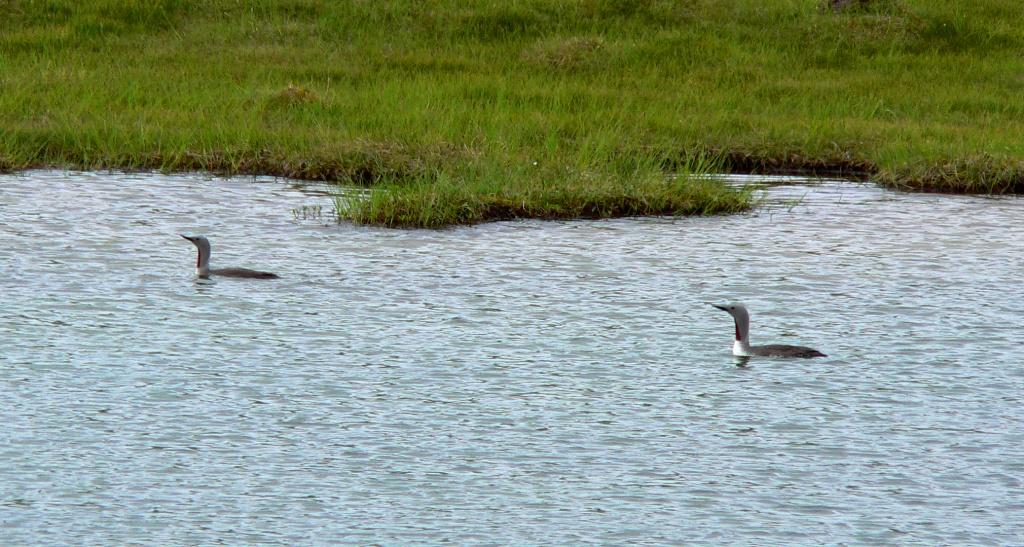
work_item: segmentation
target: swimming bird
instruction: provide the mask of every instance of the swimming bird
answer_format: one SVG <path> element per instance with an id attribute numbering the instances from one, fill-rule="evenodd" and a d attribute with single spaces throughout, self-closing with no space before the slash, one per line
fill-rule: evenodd
<path id="1" fill-rule="evenodd" d="M 190 241 L 197 247 L 198 253 L 196 265 L 196 275 L 201 278 L 208 278 L 212 275 L 227 277 L 242 278 L 265 279 L 275 279 L 280 277 L 273 273 L 242 268 L 234 268 L 212 269 L 209 266 L 211 247 L 207 238 L 203 236 L 188 236 L 180 233 L 180 236 Z"/>
<path id="2" fill-rule="evenodd" d="M 783 345 L 771 345 L 751 346 L 749 342 L 749 313 L 743 305 L 738 303 L 724 305 L 711 304 L 713 306 L 727 312 L 734 318 L 735 326 L 735 341 L 733 347 L 733 356 L 757 356 L 803 358 L 824 357 L 828 356 L 821 352 L 811 348 L 801 346 Z"/>

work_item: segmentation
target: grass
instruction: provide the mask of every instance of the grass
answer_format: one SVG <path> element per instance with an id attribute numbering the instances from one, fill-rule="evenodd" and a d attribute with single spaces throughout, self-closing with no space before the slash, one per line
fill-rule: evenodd
<path id="1" fill-rule="evenodd" d="M 494 168 L 485 164 L 479 167 L 485 172 L 463 173 L 444 171 L 432 172 L 407 180 L 382 180 L 367 197 L 356 194 L 343 194 L 336 198 L 336 207 L 342 216 L 358 222 L 397 227 L 431 227 L 478 223 L 483 221 L 529 218 L 542 219 L 601 218 L 650 215 L 700 215 L 739 212 L 751 207 L 750 190 L 729 188 L 707 175 L 720 171 L 716 162 L 699 157 L 682 166 L 684 171 L 667 178 L 659 162 L 635 161 L 618 171 L 568 166 L 557 162 L 542 166 L 536 163 L 522 166 L 510 175 L 503 169 L 488 173 Z"/>
<path id="2" fill-rule="evenodd" d="M 0 0 L 0 170 L 51 167 L 181 170 L 272 174 L 370 185 L 366 203 L 343 201 L 343 213 L 353 220 L 404 226 L 436 226 L 514 217 L 544 218 L 730 212 L 750 205 L 748 195 L 690 177 L 667 179 L 663 172 L 694 170 L 711 154 L 729 171 L 822 173 L 867 176 L 900 188 L 952 192 L 1024 193 L 1024 14 L 1016 0 L 978 0 L 968 8 L 951 0 L 876 0 L 864 8 L 834 14 L 819 0 L 509 0 L 505 2 L 322 0 L 87 0 Z"/>

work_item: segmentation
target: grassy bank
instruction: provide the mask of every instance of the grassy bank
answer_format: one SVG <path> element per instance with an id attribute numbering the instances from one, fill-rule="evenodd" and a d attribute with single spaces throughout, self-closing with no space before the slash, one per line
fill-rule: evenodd
<path id="1" fill-rule="evenodd" d="M 363 0 L 50 1 L 0 0 L 0 170 L 44 166 L 262 173 L 370 184 L 378 188 L 369 201 L 343 204 L 348 215 L 360 221 L 408 225 L 434 225 L 520 216 L 541 217 L 730 212 L 743 207 L 747 198 L 715 185 L 657 176 L 712 151 L 732 170 L 871 174 L 884 183 L 909 188 L 964 192 L 1024 193 L 1024 13 L 1016 0 L 981 0 L 966 7 L 950 0 L 878 0 L 871 9 L 833 14 L 815 0 L 612 0 L 465 2 L 438 0 L 371 2 Z"/>

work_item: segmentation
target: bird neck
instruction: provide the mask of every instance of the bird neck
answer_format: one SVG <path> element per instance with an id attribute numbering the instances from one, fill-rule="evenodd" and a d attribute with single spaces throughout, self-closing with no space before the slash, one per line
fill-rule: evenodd
<path id="1" fill-rule="evenodd" d="M 209 265 L 210 255 L 209 249 L 207 249 L 202 246 L 197 246 L 197 251 L 196 274 L 200 277 L 208 277 L 210 273 L 210 269 Z"/>
<path id="2" fill-rule="evenodd" d="M 737 317 L 734 321 L 735 327 L 735 339 L 733 349 L 733 353 L 738 356 L 749 355 L 750 346 L 749 337 L 749 320 L 741 320 Z"/>
<path id="3" fill-rule="evenodd" d="M 734 342 L 732 354 L 735 356 L 751 356 L 749 344 L 743 341 L 738 340 Z"/>

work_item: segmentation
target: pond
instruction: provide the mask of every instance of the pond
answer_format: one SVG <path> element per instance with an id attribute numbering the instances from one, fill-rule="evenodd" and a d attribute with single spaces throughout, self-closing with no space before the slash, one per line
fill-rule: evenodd
<path id="1" fill-rule="evenodd" d="M 90 544 L 521 543 L 1019 543 L 1024 541 L 1024 353 L 1019 342 L 1024 301 L 1024 200 L 894 193 L 853 182 L 799 180 L 765 188 L 765 206 L 740 216 L 497 223 L 439 231 L 400 231 L 335 223 L 327 187 L 273 179 L 40 171 L 0 176 L 0 417 L 0 540 L 6 544 Z M 752 342 L 809 345 L 830 355 L 825 359 L 736 361 L 731 354 L 733 321 L 708 303 L 743 301 L 752 312 Z M 191 232 L 210 237 L 213 267 L 244 266 L 277 272 L 280 280 L 195 279 L 195 248 L 177 234 Z"/>

